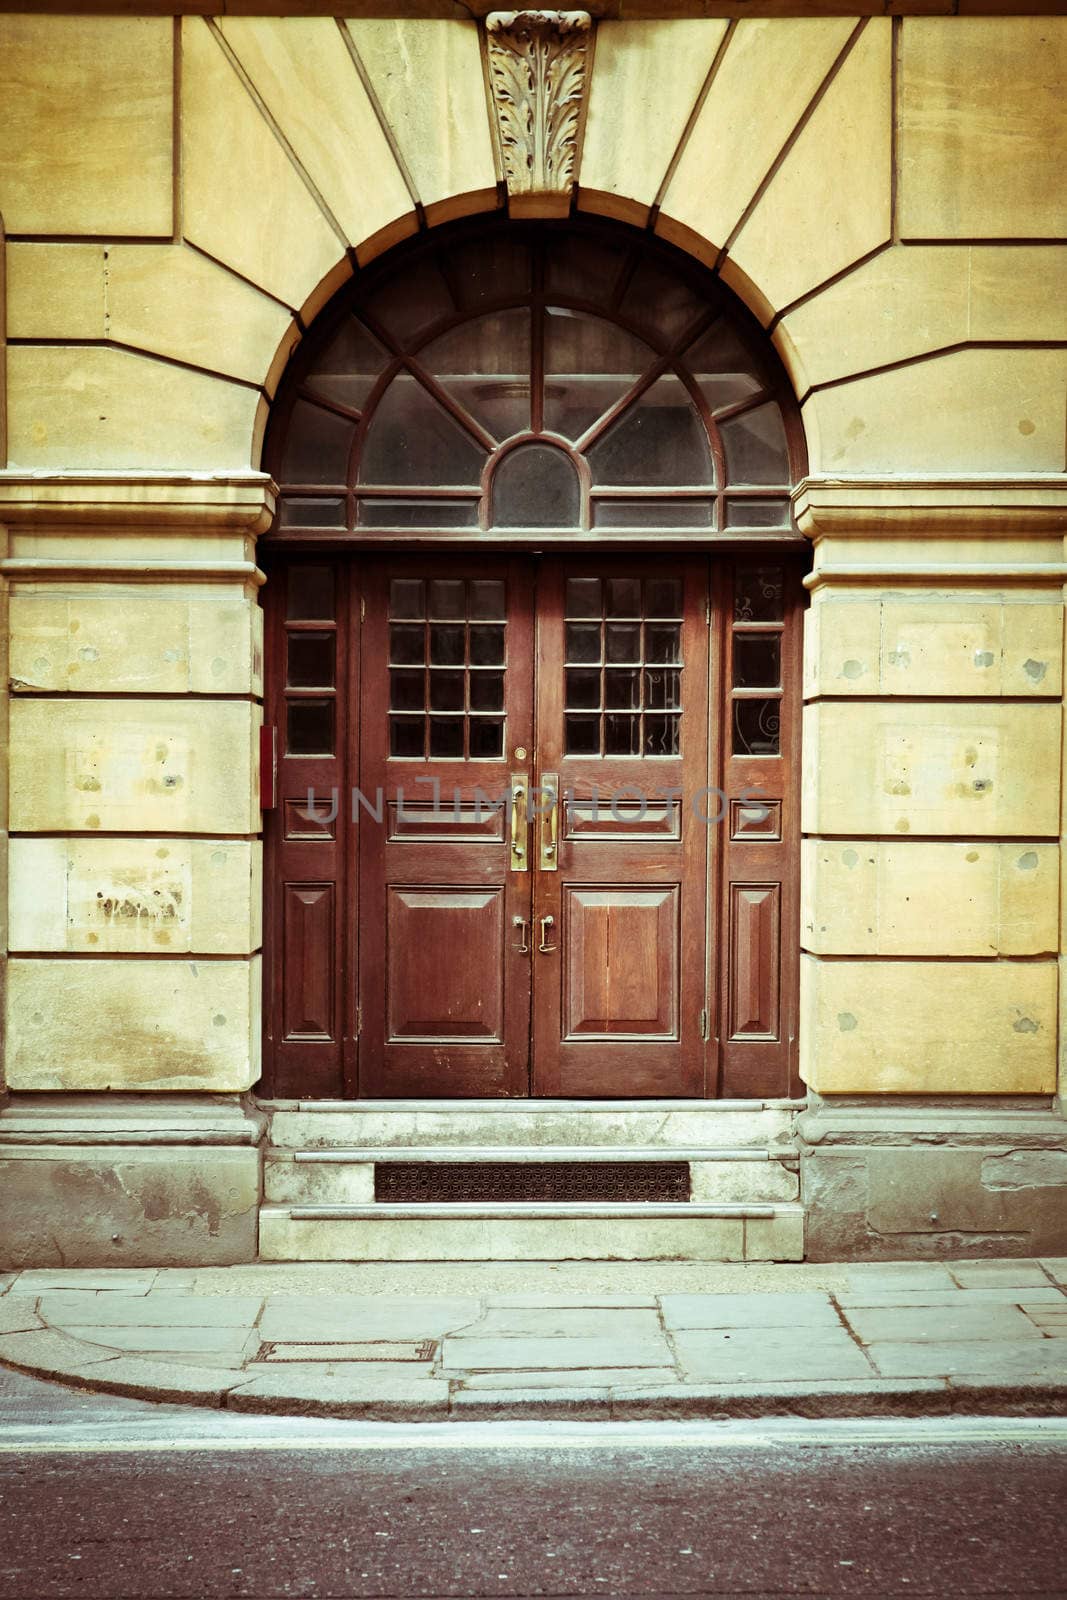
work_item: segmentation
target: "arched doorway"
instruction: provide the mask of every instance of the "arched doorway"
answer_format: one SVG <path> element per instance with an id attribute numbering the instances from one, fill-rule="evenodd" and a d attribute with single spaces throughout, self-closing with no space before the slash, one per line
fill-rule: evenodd
<path id="1" fill-rule="evenodd" d="M 661 1097 L 782 1095 L 795 1088 L 797 779 L 801 539 L 792 526 L 788 491 L 803 471 L 803 440 L 794 399 L 767 339 L 709 273 L 645 234 L 593 221 L 515 224 L 496 219 L 434 232 L 378 261 L 340 294 L 297 351 L 274 408 L 264 463 L 281 488 L 277 524 L 261 545 L 267 570 L 268 719 L 278 726 L 279 796 L 267 830 L 266 1086 L 276 1095 Z"/>

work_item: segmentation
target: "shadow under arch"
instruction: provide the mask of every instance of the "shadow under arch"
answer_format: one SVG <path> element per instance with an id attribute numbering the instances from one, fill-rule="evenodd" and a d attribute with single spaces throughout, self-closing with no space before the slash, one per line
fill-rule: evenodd
<path id="1" fill-rule="evenodd" d="M 714 522 L 685 524 L 741 532 L 787 526 L 789 491 L 802 479 L 807 465 L 805 433 L 795 392 L 771 338 L 736 293 L 691 252 L 628 223 L 582 211 L 559 221 L 512 220 L 501 210 L 438 225 L 396 244 L 354 271 L 334 272 L 309 301 L 323 306 L 287 359 L 263 433 L 262 464 L 282 489 L 278 530 L 401 531 L 413 508 L 395 504 L 406 488 L 436 495 L 435 529 L 461 534 L 490 531 L 492 490 L 482 468 L 524 439 L 540 439 L 574 455 L 582 512 L 571 531 L 590 531 L 596 511 L 590 501 L 591 483 L 691 492 L 715 486 Z M 669 407 L 687 409 L 703 423 L 709 464 L 705 471 L 688 458 L 659 466 L 650 440 Z M 595 459 L 609 453 L 604 436 L 623 435 L 626 411 L 645 407 L 644 427 L 632 426 L 630 444 L 644 449 L 644 474 L 617 464 L 607 474 Z M 366 508 L 392 496 L 395 510 L 403 511 L 397 530 Z M 729 502 L 748 498 L 758 518 L 738 523 Z M 560 325 L 573 322 L 568 360 L 559 355 Z M 472 351 L 473 327 L 483 324 L 478 352 Z M 681 433 L 676 424 L 671 445 L 676 454 Z M 626 455 L 617 436 L 615 456 Z"/>

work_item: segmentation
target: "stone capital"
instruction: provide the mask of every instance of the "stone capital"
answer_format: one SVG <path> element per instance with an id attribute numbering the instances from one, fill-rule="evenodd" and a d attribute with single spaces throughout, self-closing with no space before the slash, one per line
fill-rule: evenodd
<path id="1" fill-rule="evenodd" d="M 0 525 L 45 527 L 58 530 L 99 529 L 113 532 L 146 530 L 245 534 L 254 537 L 269 528 L 275 510 L 276 488 L 269 476 L 259 472 L 212 474 L 167 473 L 146 471 L 49 473 L 12 470 L 0 471 Z"/>

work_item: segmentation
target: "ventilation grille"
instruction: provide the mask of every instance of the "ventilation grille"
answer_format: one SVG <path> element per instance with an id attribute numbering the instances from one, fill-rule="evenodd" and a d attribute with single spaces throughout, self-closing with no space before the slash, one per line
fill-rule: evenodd
<path id="1" fill-rule="evenodd" d="M 375 1166 L 375 1200 L 388 1203 L 540 1202 L 637 1202 L 688 1201 L 690 1197 L 690 1166 L 684 1161 L 590 1162 L 495 1162 L 463 1163 L 414 1162 L 381 1163 Z"/>

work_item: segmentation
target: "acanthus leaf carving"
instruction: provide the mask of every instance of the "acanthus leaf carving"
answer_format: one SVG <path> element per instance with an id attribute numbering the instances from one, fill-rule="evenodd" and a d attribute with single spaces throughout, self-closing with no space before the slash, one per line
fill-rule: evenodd
<path id="1" fill-rule="evenodd" d="M 591 22 L 589 13 L 529 10 L 490 13 L 486 22 L 490 79 L 497 116 L 504 174 L 510 197 L 554 196 L 567 203 L 576 180 L 579 139 L 587 85 Z"/>

